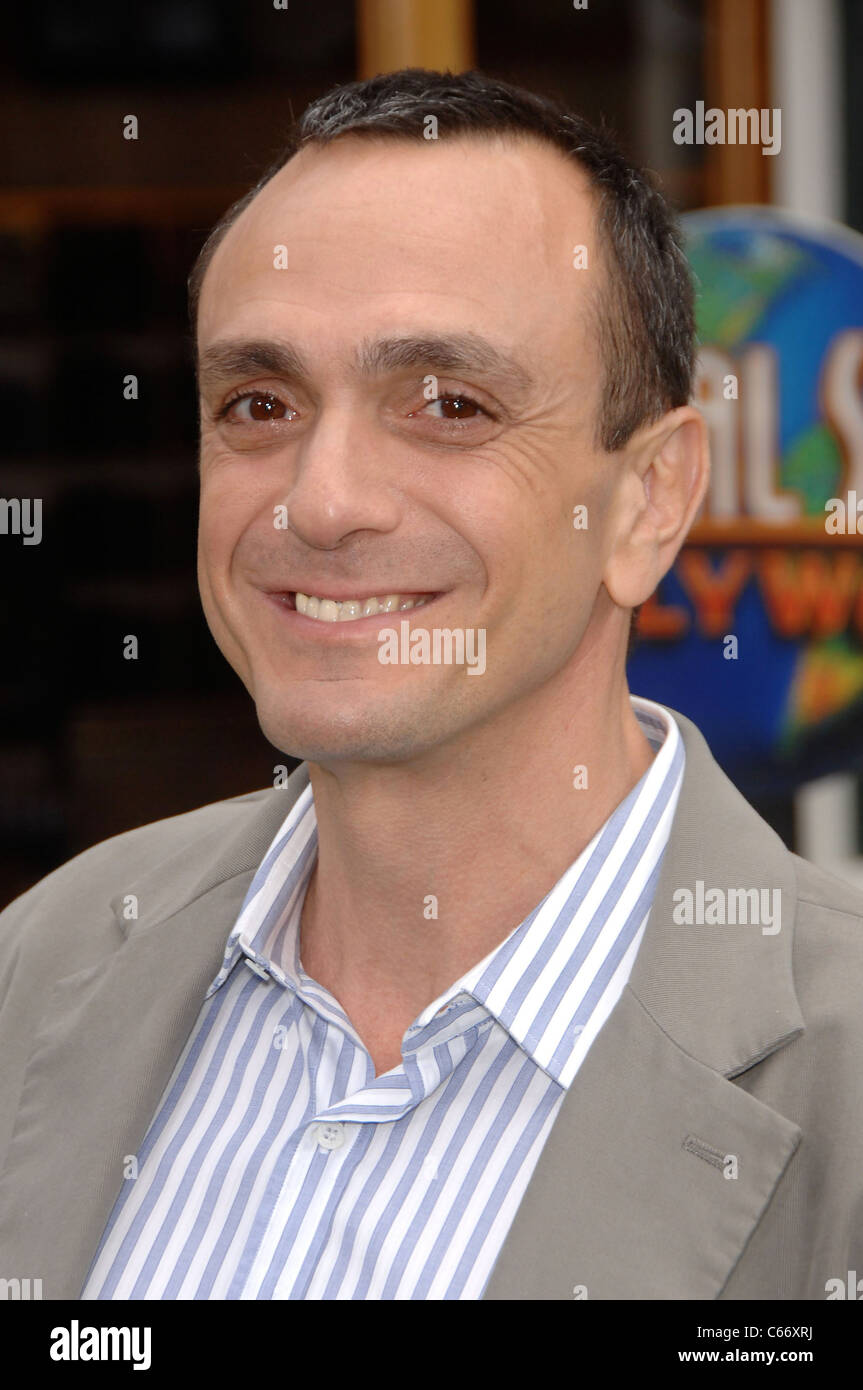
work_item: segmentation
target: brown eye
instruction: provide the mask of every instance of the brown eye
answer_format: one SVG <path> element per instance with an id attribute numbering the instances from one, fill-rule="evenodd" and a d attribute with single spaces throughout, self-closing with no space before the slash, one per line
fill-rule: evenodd
<path id="1" fill-rule="evenodd" d="M 284 418 L 288 412 L 288 408 L 273 392 L 245 392 L 230 399 L 216 413 L 217 420 L 235 424 L 265 422 Z"/>
<path id="2" fill-rule="evenodd" d="M 467 414 L 478 409 L 475 403 L 468 399 L 456 397 L 446 397 L 443 402 L 444 410 L 444 418 L 463 418 Z"/>
<path id="3" fill-rule="evenodd" d="M 476 418 L 476 413 L 487 414 L 478 403 L 468 396 L 440 395 L 428 404 L 441 408 L 441 413 L 437 418 L 453 420 L 464 420 Z"/>
<path id="4" fill-rule="evenodd" d="M 285 413 L 285 405 L 271 393 L 265 393 L 250 396 L 246 398 L 249 403 L 249 413 L 251 418 L 257 421 L 268 420 L 275 418 L 282 418 Z"/>

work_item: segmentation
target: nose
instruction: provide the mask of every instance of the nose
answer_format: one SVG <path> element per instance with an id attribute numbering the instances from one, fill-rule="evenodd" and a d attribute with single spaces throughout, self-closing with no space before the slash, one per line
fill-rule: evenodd
<path id="1" fill-rule="evenodd" d="M 355 531 L 390 532 L 398 526 L 401 512 L 397 491 L 392 482 L 391 457 L 387 464 L 388 449 L 369 421 L 360 419 L 357 412 L 347 406 L 324 411 L 299 443 L 293 458 L 292 484 L 286 498 L 288 526 L 308 546 L 321 549 L 334 549 Z"/>

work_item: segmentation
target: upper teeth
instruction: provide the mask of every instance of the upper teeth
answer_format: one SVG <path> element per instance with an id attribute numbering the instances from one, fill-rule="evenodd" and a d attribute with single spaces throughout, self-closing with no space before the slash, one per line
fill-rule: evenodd
<path id="1" fill-rule="evenodd" d="M 418 597 L 392 594 L 380 598 L 370 597 L 364 600 L 352 600 L 338 601 L 306 595 L 297 591 L 295 598 L 295 604 L 297 611 L 306 616 L 329 622 L 346 621 L 382 613 L 407 610 L 428 602 L 431 595 Z"/>

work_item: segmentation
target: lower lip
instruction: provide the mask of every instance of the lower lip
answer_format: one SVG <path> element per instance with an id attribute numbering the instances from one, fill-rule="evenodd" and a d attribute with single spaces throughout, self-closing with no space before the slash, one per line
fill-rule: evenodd
<path id="1" fill-rule="evenodd" d="M 423 614 L 444 595 L 440 593 L 417 608 L 395 610 L 342 621 L 328 622 L 306 616 L 291 607 L 286 599 L 274 594 L 265 595 L 270 604 L 276 609 L 291 630 L 299 636 L 330 642 L 349 640 L 353 637 L 360 640 L 387 627 L 393 627 L 402 619 L 411 619 L 414 614 Z"/>

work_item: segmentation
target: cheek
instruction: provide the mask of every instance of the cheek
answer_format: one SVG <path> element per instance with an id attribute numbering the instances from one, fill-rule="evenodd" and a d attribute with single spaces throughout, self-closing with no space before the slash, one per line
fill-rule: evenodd
<path id="1" fill-rule="evenodd" d="M 202 456 L 198 530 L 199 536 L 199 553 L 209 561 L 225 564 L 229 562 L 232 551 L 253 519 L 257 508 L 247 481 L 238 476 L 236 469 L 219 465 L 218 460 L 205 460 Z"/>
<path id="2" fill-rule="evenodd" d="M 587 513 L 587 528 L 574 527 L 571 502 L 567 511 L 560 504 L 554 512 L 524 523 L 520 536 L 512 536 L 513 550 L 519 556 L 520 573 L 505 554 L 502 559 L 513 607 L 512 620 L 521 637 L 538 655 L 540 663 L 566 658 L 578 645 L 589 623 L 601 590 L 603 565 L 599 520 L 591 507 Z M 582 521 L 582 514 L 576 514 L 575 521 Z"/>
<path id="3" fill-rule="evenodd" d="M 217 506 L 206 504 L 202 501 L 199 516 L 198 545 L 198 573 L 202 592 L 218 592 L 225 584 L 230 566 L 233 544 L 230 525 L 224 512 Z"/>

